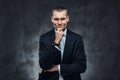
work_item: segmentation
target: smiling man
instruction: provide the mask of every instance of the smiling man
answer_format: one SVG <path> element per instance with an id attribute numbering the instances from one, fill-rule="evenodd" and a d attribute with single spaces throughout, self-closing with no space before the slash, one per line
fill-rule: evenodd
<path id="1" fill-rule="evenodd" d="M 39 47 L 39 62 L 40 66 L 42 69 L 42 71 L 39 76 L 39 80 L 81 80 L 81 78 L 80 74 L 84 72 L 85 72 L 87 66 L 86 65 L 86 57 L 84 49 L 84 45 L 83 43 L 82 36 L 71 31 L 67 28 L 67 24 L 69 21 L 69 16 L 66 8 L 62 7 L 55 7 L 52 12 L 51 21 L 53 23 L 53 27 L 54 27 L 52 30 L 40 36 Z"/>

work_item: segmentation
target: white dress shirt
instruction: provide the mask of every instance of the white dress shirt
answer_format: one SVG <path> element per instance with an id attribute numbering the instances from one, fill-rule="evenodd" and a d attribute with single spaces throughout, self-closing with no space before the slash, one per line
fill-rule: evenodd
<path id="1" fill-rule="evenodd" d="M 60 49 L 59 49 L 61 52 L 61 62 L 63 58 L 64 49 L 66 40 L 66 36 L 67 30 L 66 28 L 64 31 L 64 36 L 63 36 L 61 41 L 60 44 Z M 60 65 L 58 65 L 59 73 L 59 80 L 64 80 L 61 74 L 60 73 Z M 58 49 L 58 47 L 56 45 L 55 47 Z"/>

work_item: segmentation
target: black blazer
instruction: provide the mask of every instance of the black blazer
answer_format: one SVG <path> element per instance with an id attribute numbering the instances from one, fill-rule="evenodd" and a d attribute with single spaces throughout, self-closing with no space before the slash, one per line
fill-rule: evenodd
<path id="1" fill-rule="evenodd" d="M 85 54 L 83 41 L 81 35 L 75 33 L 69 30 L 67 30 L 66 40 L 65 47 L 63 55 L 63 59 L 61 62 L 61 52 L 52 44 L 55 38 L 55 34 L 54 29 L 40 36 L 39 47 L 40 47 L 39 50 L 39 61 L 40 67 L 44 70 L 50 69 L 53 66 L 51 65 L 56 65 L 60 64 L 61 69 L 60 70 L 62 77 L 63 75 L 64 80 L 81 80 L 81 78 L 80 73 L 81 73 L 85 72 L 86 68 L 86 56 Z M 39 74 L 39 80 L 58 80 L 59 77 L 59 73 L 57 72 L 45 72 L 41 71 L 43 72 Z"/>

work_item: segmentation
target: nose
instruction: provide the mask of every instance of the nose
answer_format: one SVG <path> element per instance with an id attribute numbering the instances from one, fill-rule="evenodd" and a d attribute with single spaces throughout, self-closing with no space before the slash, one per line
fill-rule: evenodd
<path id="1" fill-rule="evenodd" d="M 59 24 L 63 23 L 62 22 L 59 18 L 58 23 Z"/>

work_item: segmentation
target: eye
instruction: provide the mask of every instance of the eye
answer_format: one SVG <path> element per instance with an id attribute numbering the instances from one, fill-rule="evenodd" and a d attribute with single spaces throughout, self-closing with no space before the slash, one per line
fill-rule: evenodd
<path id="1" fill-rule="evenodd" d="M 65 20 L 65 18 L 61 18 L 61 20 Z"/>
<path id="2" fill-rule="evenodd" d="M 55 21 L 61 20 L 65 20 L 67 18 L 54 18 Z"/>
<path id="3" fill-rule="evenodd" d="M 55 21 L 56 19 L 56 21 L 60 19 L 58 18 L 54 18 Z"/>

